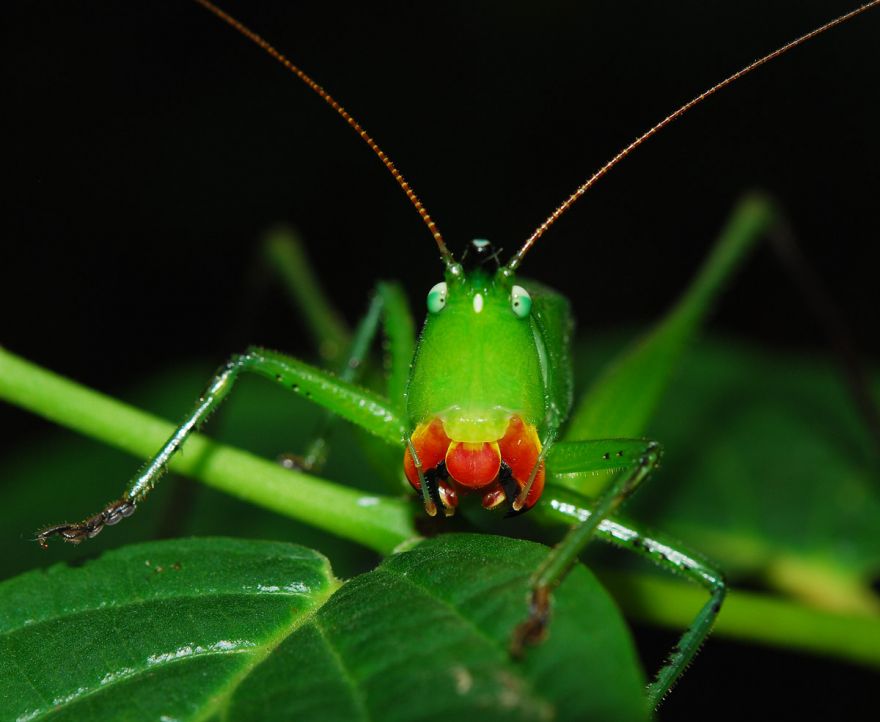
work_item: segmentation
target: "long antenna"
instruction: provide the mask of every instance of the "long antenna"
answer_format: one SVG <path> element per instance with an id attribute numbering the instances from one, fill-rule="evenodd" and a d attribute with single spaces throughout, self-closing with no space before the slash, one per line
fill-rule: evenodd
<path id="1" fill-rule="evenodd" d="M 417 211 L 431 233 L 437 245 L 444 263 L 449 267 L 456 263 L 454 257 L 447 247 L 437 226 L 409 184 L 391 160 L 360 124 L 320 85 L 261 36 L 208 0 L 195 0 L 195 1 L 255 44 L 301 80 L 345 120 L 367 144 L 379 158 L 395 179 Z"/>
<path id="2" fill-rule="evenodd" d="M 540 224 L 508 263 L 507 268 L 511 271 L 515 271 L 522 261 L 525 255 L 546 230 L 599 180 L 624 158 L 654 135 L 710 96 L 761 66 L 828 30 L 847 21 L 879 4 L 880 0 L 873 0 L 809 32 L 756 60 L 708 89 L 680 107 L 622 149 L 610 160 L 601 167 L 584 183 L 580 186 Z"/>

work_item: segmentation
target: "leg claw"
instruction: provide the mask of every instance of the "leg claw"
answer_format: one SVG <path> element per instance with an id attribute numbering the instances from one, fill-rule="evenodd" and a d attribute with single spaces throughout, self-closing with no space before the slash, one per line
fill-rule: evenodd
<path id="1" fill-rule="evenodd" d="M 550 618 L 550 593 L 547 587 L 539 587 L 533 590 L 529 610 L 529 615 L 527 619 L 516 627 L 513 633 L 509 650 L 511 656 L 515 659 L 523 659 L 526 646 L 535 646 L 543 642 L 547 635 L 547 629 Z"/>
<path id="2" fill-rule="evenodd" d="M 105 526 L 111 526 L 132 515 L 137 505 L 130 500 L 122 499 L 111 503 L 100 512 L 76 524 L 66 524 L 58 525 L 44 529 L 37 534 L 36 540 L 43 549 L 48 548 L 48 540 L 54 536 L 59 536 L 64 541 L 76 545 L 87 539 L 97 536 Z"/>

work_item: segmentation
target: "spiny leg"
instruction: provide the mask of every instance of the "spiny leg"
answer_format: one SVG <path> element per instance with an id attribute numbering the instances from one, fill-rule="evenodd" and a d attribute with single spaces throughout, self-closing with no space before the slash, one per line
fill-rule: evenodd
<path id="1" fill-rule="evenodd" d="M 298 393 L 369 431 L 388 443 L 399 448 L 407 435 L 403 422 L 387 399 L 336 377 L 328 372 L 279 353 L 259 348 L 251 348 L 243 354 L 233 356 L 216 374 L 200 397 L 195 407 L 158 452 L 133 478 L 119 499 L 108 504 L 101 512 L 78 523 L 57 525 L 38 532 L 36 539 L 44 547 L 49 538 L 56 535 L 73 544 L 95 536 L 107 525 L 111 525 L 132 514 L 137 504 L 144 500 L 167 470 L 168 463 L 179 450 L 188 436 L 199 428 L 227 396 L 241 373 L 252 373 L 263 376 L 294 392 Z"/>
<path id="2" fill-rule="evenodd" d="M 663 569 L 682 576 L 702 586 L 711 595 L 671 651 L 666 661 L 647 688 L 647 696 L 651 709 L 657 707 L 693 658 L 708 635 L 721 608 L 726 592 L 726 585 L 723 574 L 711 565 L 675 542 L 655 533 L 648 535 L 629 522 L 607 518 L 598 523 L 595 532 L 597 538 L 636 553 Z M 593 516 L 588 500 L 567 489 L 555 487 L 547 490 L 549 498 L 541 508 L 543 516 L 557 521 L 585 523 Z"/>
<path id="3" fill-rule="evenodd" d="M 515 629 L 511 643 L 511 654 L 516 657 L 522 656 L 526 644 L 536 644 L 543 639 L 549 618 L 551 592 L 567 574 L 604 519 L 615 512 L 635 491 L 659 463 L 662 448 L 656 442 L 637 439 L 604 439 L 598 440 L 560 443 L 548 449 L 547 462 L 556 474 L 620 469 L 619 473 L 599 496 L 593 505 L 592 514 L 572 527 L 563 539 L 548 555 L 531 579 L 531 595 L 528 618 Z"/>
<path id="4" fill-rule="evenodd" d="M 633 436 L 640 434 L 660 401 L 671 373 L 683 351 L 697 334 L 713 303 L 739 265 L 774 221 L 774 211 L 761 196 L 749 196 L 739 203 L 707 259 L 681 298 L 649 333 L 615 359 L 577 404 L 565 431 L 563 441 L 608 435 Z M 521 654 L 525 643 L 538 641 L 544 633 L 549 612 L 550 594 L 554 585 L 559 583 L 589 540 L 601 527 L 604 519 L 630 495 L 657 464 L 660 448 L 643 446 L 644 451 L 636 464 L 629 465 L 599 497 L 589 518 L 579 520 L 534 576 L 529 619 L 515 630 L 510 651 Z M 556 444 L 548 453 L 547 468 L 555 474 L 559 473 L 598 470 L 590 442 L 573 441 L 570 448 L 567 443 Z M 576 444 L 584 445 L 579 451 Z"/>

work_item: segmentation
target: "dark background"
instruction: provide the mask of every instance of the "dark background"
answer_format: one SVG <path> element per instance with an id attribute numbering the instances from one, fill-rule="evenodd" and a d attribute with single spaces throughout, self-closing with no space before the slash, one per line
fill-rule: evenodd
<path id="1" fill-rule="evenodd" d="M 221 359 L 252 341 L 306 354 L 308 341 L 277 289 L 254 287 L 252 272 L 260 233 L 278 220 L 300 228 L 320 275 L 348 318 L 356 318 L 377 278 L 401 278 L 419 313 L 426 290 L 442 276 L 433 244 L 417 215 L 375 157 L 332 111 L 256 49 L 192 3 L 166 2 L 6 3 L 2 33 L 4 214 L 0 256 L 0 344 L 42 364 L 113 394 L 185 357 Z M 855 2 L 619 2 L 365 3 L 354 7 L 329 3 L 233 2 L 224 3 L 324 84 L 374 135 L 421 196 L 454 250 L 477 235 L 513 251 L 567 194 L 631 139 L 682 103 L 745 63 L 854 6 Z M 802 47 L 708 101 L 622 163 L 542 240 L 524 265 L 524 272 L 554 285 L 571 298 L 582 330 L 646 322 L 673 300 L 702 258 L 737 197 L 746 189 L 763 188 L 779 197 L 814 267 L 822 274 L 862 349 L 877 356 L 880 157 L 880 9 Z M 833 709 L 839 680 L 851 710 L 862 672 L 779 652 L 759 652 L 767 664 L 754 670 L 754 649 L 711 643 L 724 660 L 695 665 L 709 678 L 689 685 L 690 703 L 712 704 L 704 695 L 763 685 L 778 698 L 764 711 L 790 709 L 799 691 L 806 711 L 820 708 L 809 686 Z M 828 344 L 768 251 L 751 260 L 717 311 L 714 326 L 767 344 L 823 354 Z M 24 413 L 2 408 L 8 441 L 44 427 Z"/>

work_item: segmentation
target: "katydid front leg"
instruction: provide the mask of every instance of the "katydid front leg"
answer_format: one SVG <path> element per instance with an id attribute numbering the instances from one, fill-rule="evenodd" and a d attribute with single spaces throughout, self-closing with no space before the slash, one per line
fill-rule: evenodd
<path id="1" fill-rule="evenodd" d="M 698 584 L 709 593 L 709 598 L 673 648 L 664 664 L 648 687 L 647 696 L 650 708 L 656 707 L 684 671 L 710 632 L 726 594 L 726 585 L 723 574 L 716 568 L 677 542 L 655 533 L 648 534 L 629 521 L 625 522 L 617 518 L 605 518 L 595 528 L 595 536 L 601 540 L 635 553 L 661 568 Z M 569 489 L 553 487 L 545 492 L 550 498 L 537 510 L 550 521 L 567 523 L 574 522 L 584 523 L 593 516 L 590 501 Z"/>
<path id="2" fill-rule="evenodd" d="M 550 594 L 567 574 L 602 522 L 630 497 L 660 462 L 661 448 L 657 442 L 637 439 L 606 439 L 560 443 L 547 450 L 547 462 L 556 474 L 589 472 L 619 469 L 619 473 L 597 499 L 588 517 L 576 524 L 548 555 L 544 562 L 535 572 L 531 581 L 531 595 L 528 618 L 515 629 L 511 643 L 511 653 L 517 657 L 522 656 L 525 645 L 539 643 L 545 634 L 550 612 Z"/>
<path id="3" fill-rule="evenodd" d="M 128 484 L 121 498 L 110 503 L 100 512 L 78 523 L 58 525 L 44 529 L 37 534 L 36 540 L 45 547 L 48 539 L 57 535 L 67 542 L 77 544 L 98 534 L 105 526 L 114 524 L 133 513 L 137 505 L 145 499 L 166 472 L 169 461 L 180 450 L 188 436 L 198 429 L 219 406 L 229 393 L 241 373 L 253 373 L 264 377 L 328 409 L 374 434 L 391 445 L 401 447 L 406 437 L 406 427 L 392 405 L 386 398 L 338 378 L 328 372 L 282 354 L 253 346 L 243 354 L 233 356 L 216 374 L 200 397 L 195 407 L 159 451 Z"/>

